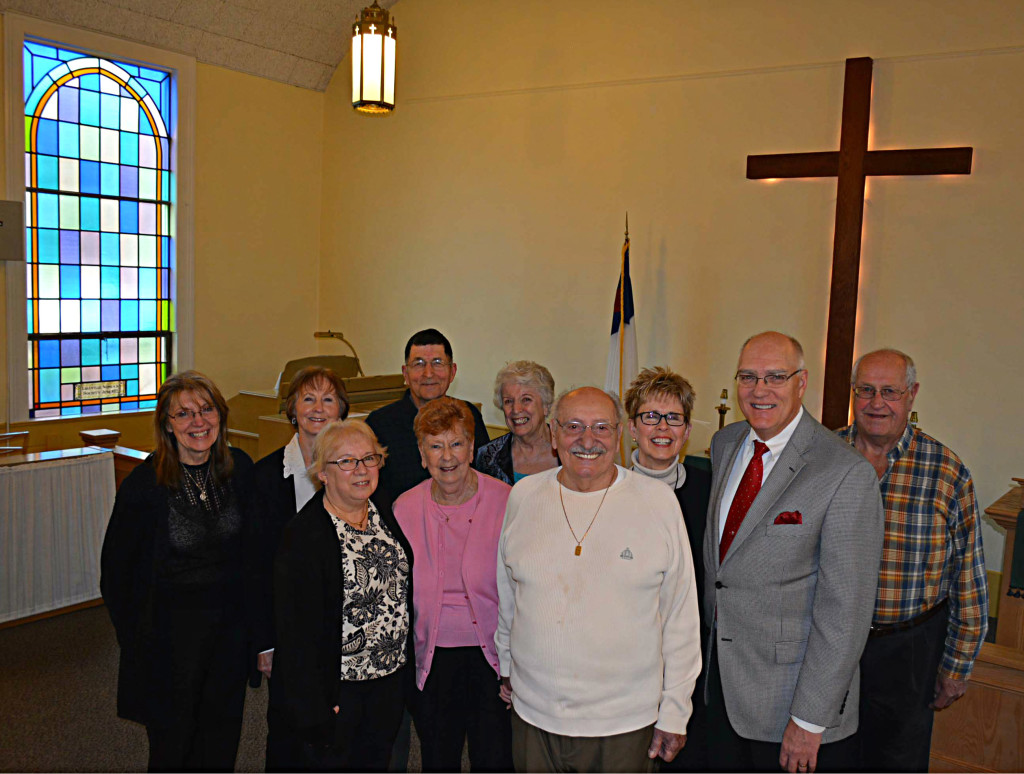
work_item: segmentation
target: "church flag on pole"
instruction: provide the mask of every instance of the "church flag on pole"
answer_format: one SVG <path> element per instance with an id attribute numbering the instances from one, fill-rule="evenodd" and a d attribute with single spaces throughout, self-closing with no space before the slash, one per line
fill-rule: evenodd
<path id="1" fill-rule="evenodd" d="M 621 256 L 620 275 L 614 301 L 610 346 L 606 374 L 605 389 L 618 395 L 621 399 L 639 370 L 637 353 L 633 295 L 629 269 L 629 253 L 628 218 L 627 214 L 625 238 Z M 628 465 L 629 457 L 626 442 L 628 434 L 623 427 L 622 438 L 619 451 L 622 464 Z"/>

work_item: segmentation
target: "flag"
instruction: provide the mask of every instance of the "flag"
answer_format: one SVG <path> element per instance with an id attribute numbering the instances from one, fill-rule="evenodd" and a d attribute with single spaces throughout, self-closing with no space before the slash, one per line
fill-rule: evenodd
<path id="1" fill-rule="evenodd" d="M 606 375 L 605 389 L 618 395 L 621 399 L 638 372 L 638 364 L 633 296 L 629 270 L 629 238 L 627 233 L 622 250 L 620 274 L 614 302 L 610 345 Z M 623 427 L 622 437 L 619 451 L 622 464 L 628 464 L 627 440 L 628 434 Z"/>

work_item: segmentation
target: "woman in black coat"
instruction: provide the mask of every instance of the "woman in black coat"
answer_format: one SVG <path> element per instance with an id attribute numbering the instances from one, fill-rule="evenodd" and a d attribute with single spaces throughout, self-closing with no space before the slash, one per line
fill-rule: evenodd
<path id="1" fill-rule="evenodd" d="M 226 440 L 227 405 L 214 383 L 198 372 L 188 371 L 168 378 L 159 390 L 155 414 L 156 450 L 122 482 L 106 533 L 101 556 L 101 590 L 121 648 L 118 688 L 118 716 L 145 724 L 149 736 L 149 770 L 233 770 L 240 732 L 246 679 L 250 661 L 247 592 L 253 573 L 247 560 L 253 539 L 244 486 L 252 464 L 246 453 L 228 447 Z"/>
<path id="2" fill-rule="evenodd" d="M 284 527 L 316 493 L 316 486 L 305 474 L 312 462 L 314 442 L 321 430 L 331 422 L 348 417 L 349 404 L 343 381 L 330 368 L 309 365 L 293 374 L 284 403 L 284 412 L 297 431 L 288 444 L 264 457 L 254 466 L 252 480 L 254 515 L 259 525 L 261 541 L 256 562 L 261 571 L 261 581 L 258 590 L 258 612 L 255 636 L 258 668 L 268 679 L 270 695 L 267 718 L 266 770 L 270 772 L 294 770 L 301 759 L 297 758 L 299 741 L 275 708 L 276 683 L 272 678 L 273 657 L 275 644 L 272 601 L 272 567 Z"/>
<path id="3" fill-rule="evenodd" d="M 412 670 L 411 625 L 412 550 L 392 514 L 390 503 L 373 498 L 385 453 L 369 426 L 355 419 L 329 425 L 317 438 L 310 474 L 325 486 L 285 527 L 274 568 L 274 616 L 276 643 L 273 668 L 274 708 L 301 740 L 297 770 L 385 771 L 402 715 Z"/>
<path id="4" fill-rule="evenodd" d="M 706 518 L 710 496 L 711 478 L 709 472 L 679 461 L 681 451 L 689 437 L 695 394 L 691 385 L 685 378 L 664 367 L 643 369 L 634 380 L 623 398 L 632 436 L 638 445 L 632 456 L 632 470 L 661 481 L 672 488 L 681 506 L 694 565 L 698 601 L 703 600 L 704 574 L 702 559 Z M 696 682 L 692 700 L 692 714 L 687 727 L 687 743 L 674 760 L 662 765 L 664 771 L 706 771 L 709 764 L 707 760 L 705 708 L 703 698 L 703 673 Z M 698 609 L 703 633 L 703 604 L 699 604 Z"/>

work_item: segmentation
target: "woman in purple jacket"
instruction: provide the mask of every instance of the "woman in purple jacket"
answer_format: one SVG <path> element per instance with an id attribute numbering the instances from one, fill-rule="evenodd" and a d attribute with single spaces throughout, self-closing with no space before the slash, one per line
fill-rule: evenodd
<path id="1" fill-rule="evenodd" d="M 417 689 L 412 712 L 422 747 L 423 771 L 459 771 L 464 741 L 468 738 L 472 771 L 512 771 L 510 718 L 506 706 L 499 698 L 499 666 L 494 639 L 498 614 L 496 567 L 497 547 L 510 486 L 470 468 L 474 455 L 474 419 L 464 402 L 443 396 L 426 404 L 415 417 L 414 428 L 423 464 L 432 477 L 403 494 L 394 504 L 394 514 L 411 545 L 415 560 L 413 568 L 414 620 Z"/>

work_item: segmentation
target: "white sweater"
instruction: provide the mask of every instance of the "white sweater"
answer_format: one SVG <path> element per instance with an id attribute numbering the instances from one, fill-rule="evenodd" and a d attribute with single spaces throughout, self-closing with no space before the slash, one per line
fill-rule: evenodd
<path id="1" fill-rule="evenodd" d="M 626 733 L 654 723 L 664 731 L 684 734 L 691 711 L 690 695 L 701 668 L 699 621 L 692 560 L 681 512 L 673 491 L 658 482 L 617 466 L 617 476 L 578 555 L 559 497 L 558 468 L 524 478 L 512 488 L 498 549 L 499 622 L 495 637 L 502 676 L 510 676 L 515 710 L 526 722 L 559 735 L 591 737 Z M 605 490 L 582 494 L 562 487 L 565 510 L 577 536 L 583 537 Z"/>

